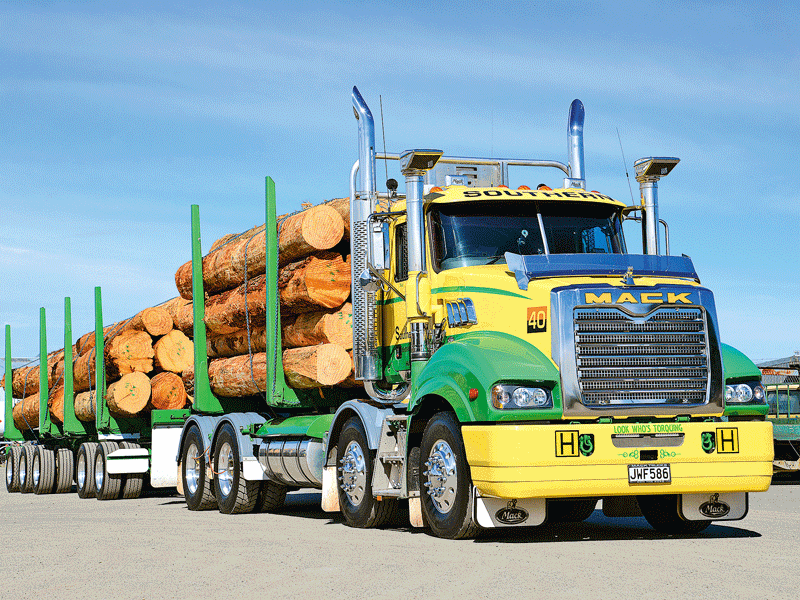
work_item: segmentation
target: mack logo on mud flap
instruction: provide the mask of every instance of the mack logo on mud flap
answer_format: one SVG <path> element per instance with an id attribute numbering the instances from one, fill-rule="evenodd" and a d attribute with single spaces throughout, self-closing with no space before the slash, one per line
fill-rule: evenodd
<path id="1" fill-rule="evenodd" d="M 495 519 L 499 522 L 508 525 L 515 525 L 520 524 L 527 520 L 529 515 L 527 511 L 516 506 L 518 500 L 514 499 L 509 501 L 506 507 L 499 510 L 495 513 Z"/>
<path id="2" fill-rule="evenodd" d="M 708 501 L 700 505 L 699 512 L 704 516 L 711 518 L 721 518 L 727 516 L 730 512 L 730 506 L 726 503 L 719 500 L 719 494 L 713 494 Z"/>
<path id="3" fill-rule="evenodd" d="M 599 294 L 592 292 L 586 292 L 584 296 L 585 304 L 621 304 L 625 303 L 636 304 L 694 304 L 690 297 L 691 292 L 683 292 L 679 293 L 671 292 L 640 292 L 636 293 L 624 292 L 604 292 Z"/>
<path id="4" fill-rule="evenodd" d="M 528 307 L 527 312 L 527 333 L 547 332 L 547 306 L 540 307 Z"/>

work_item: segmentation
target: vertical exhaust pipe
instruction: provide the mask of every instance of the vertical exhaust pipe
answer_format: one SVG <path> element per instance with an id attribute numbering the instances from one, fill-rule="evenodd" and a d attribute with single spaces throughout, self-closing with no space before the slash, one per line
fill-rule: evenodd
<path id="1" fill-rule="evenodd" d="M 568 151 L 570 171 L 570 177 L 564 179 L 564 187 L 571 187 L 575 188 L 586 189 L 584 166 L 583 130 L 585 113 L 583 104 L 579 99 L 575 99 L 571 104 L 569 112 L 568 133 Z"/>
<path id="2" fill-rule="evenodd" d="M 375 159 L 375 137 L 374 120 L 370 110 L 357 88 L 353 87 L 352 95 L 353 110 L 358 123 L 359 159 L 357 164 L 361 190 L 359 196 L 351 183 L 350 213 L 351 225 L 351 289 L 353 313 L 353 347 L 355 379 L 365 381 L 375 381 L 381 378 L 378 372 L 377 332 L 377 322 L 375 310 L 375 292 L 368 292 L 359 284 L 360 276 L 368 267 L 368 263 L 373 264 L 370 240 L 369 217 L 374 210 L 377 202 L 377 193 Z"/>

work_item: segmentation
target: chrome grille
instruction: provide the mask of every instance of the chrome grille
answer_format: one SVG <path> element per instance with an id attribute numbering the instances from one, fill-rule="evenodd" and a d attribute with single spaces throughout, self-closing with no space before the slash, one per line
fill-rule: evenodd
<path id="1" fill-rule="evenodd" d="M 705 311 L 700 307 L 680 308 L 664 306 L 645 316 L 633 316 L 618 308 L 574 308 L 574 334 L 578 379 L 583 404 L 588 407 L 643 404 L 660 405 L 682 405 L 701 404 L 707 401 L 709 384 L 707 325 Z"/>

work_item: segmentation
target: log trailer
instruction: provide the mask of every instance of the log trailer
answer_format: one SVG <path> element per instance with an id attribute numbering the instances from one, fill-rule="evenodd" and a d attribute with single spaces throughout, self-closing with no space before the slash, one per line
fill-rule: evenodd
<path id="1" fill-rule="evenodd" d="M 642 204 L 631 207 L 585 187 L 583 148 L 584 106 L 576 99 L 569 108 L 568 161 L 447 157 L 439 150 L 419 149 L 396 154 L 375 152 L 373 115 L 356 87 L 351 97 L 359 131 L 359 154 L 350 174 L 350 245 L 354 371 L 363 388 L 295 389 L 287 385 L 282 368 L 275 187 L 268 177 L 266 196 L 266 365 L 262 395 L 247 399 L 215 396 L 209 383 L 198 206 L 192 206 L 192 245 L 195 394 L 192 410 L 158 415 L 135 431 L 96 429 L 77 448 L 78 489 L 90 473 L 83 465 L 93 464 L 98 487 L 110 476 L 123 486 L 136 460 L 141 473 L 163 462 L 191 510 L 218 508 L 224 514 L 279 509 L 288 490 L 320 488 L 323 511 L 340 511 L 349 525 L 362 528 L 381 526 L 407 500 L 410 524 L 444 538 L 470 538 L 482 528 L 530 526 L 589 518 L 600 500 L 608 516 L 643 516 L 657 530 L 674 533 L 697 533 L 714 521 L 743 519 L 748 510 L 748 493 L 768 490 L 772 472 L 772 431 L 758 369 L 742 353 L 720 342 L 713 292 L 703 287 L 689 257 L 661 254 L 657 184 L 679 161 L 674 158 L 646 158 L 634 163 Z M 508 188 L 509 166 L 556 168 L 565 174 L 563 188 Z M 407 186 L 403 196 L 392 179 L 385 194 L 376 189 L 376 160 L 398 160 Z M 644 255 L 628 254 L 621 226 L 626 218 L 641 222 Z M 127 434 L 140 448 L 115 447 Z M 41 428 L 34 449 L 48 444 Z"/>

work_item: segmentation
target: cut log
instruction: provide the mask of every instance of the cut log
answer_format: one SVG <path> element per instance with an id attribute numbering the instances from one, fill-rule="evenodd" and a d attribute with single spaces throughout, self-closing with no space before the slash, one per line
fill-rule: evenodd
<path id="1" fill-rule="evenodd" d="M 148 376 L 140 372 L 133 372 L 124 375 L 120 380 L 108 386 L 106 398 L 109 411 L 116 416 L 127 417 L 137 416 L 147 406 L 151 393 L 151 385 Z"/>
<path id="2" fill-rule="evenodd" d="M 209 333 L 219 335 L 230 334 L 247 327 L 247 318 L 249 317 L 251 327 L 265 324 L 266 275 L 261 275 L 252 279 L 236 288 L 208 298 L 205 309 L 205 322 Z"/>
<path id="3" fill-rule="evenodd" d="M 48 408 L 51 418 L 61 424 L 64 422 L 64 389 L 63 384 L 57 386 L 52 390 L 50 392 L 48 399 Z"/>
<path id="4" fill-rule="evenodd" d="M 17 368 L 12 371 L 12 392 L 14 397 L 23 398 L 39 392 L 39 365 L 35 364 Z M 48 386 L 52 386 L 53 382 L 57 380 L 59 373 L 63 375 L 63 364 L 64 354 L 63 349 L 48 353 L 47 362 Z M 5 387 L 5 376 L 3 376 L 1 385 Z"/>
<path id="5" fill-rule="evenodd" d="M 193 312 L 192 301 L 177 297 L 161 305 L 170 315 L 173 321 L 174 328 L 179 330 L 189 337 L 193 337 Z"/>
<path id="6" fill-rule="evenodd" d="M 344 230 L 343 239 L 350 239 L 350 197 L 345 197 L 331 200 L 323 204 L 334 209 L 341 216 L 344 226 Z"/>
<path id="7" fill-rule="evenodd" d="M 350 296 L 350 256 L 345 261 L 340 254 L 326 253 L 318 256 L 312 256 L 284 267 L 279 274 L 278 280 L 281 308 L 284 313 L 300 313 L 313 311 L 322 308 L 332 309 L 341 306 Z"/>
<path id="8" fill-rule="evenodd" d="M 95 391 L 85 391 L 76 395 L 74 402 L 74 411 L 77 418 L 83 422 L 95 422 L 96 416 L 96 396 Z"/>
<path id="9" fill-rule="evenodd" d="M 153 361 L 154 353 L 151 335 L 144 331 L 129 330 L 114 336 L 105 348 L 105 364 L 108 378 L 113 379 L 130 373 L 137 372 L 147 373 L 153 370 Z"/>
<path id="10" fill-rule="evenodd" d="M 157 341 L 153 347 L 155 366 L 162 370 L 176 373 L 180 373 L 193 364 L 193 358 L 194 346 L 192 341 L 179 330 L 172 330 Z"/>
<path id="11" fill-rule="evenodd" d="M 73 384 L 74 392 L 77 393 L 88 390 L 94 385 L 96 369 L 96 365 L 94 345 L 90 350 L 84 354 L 80 355 L 75 361 L 73 367 Z"/>
<path id="12" fill-rule="evenodd" d="M 229 358 L 214 359 L 210 361 L 208 369 L 211 389 L 215 394 L 225 397 L 243 397 L 256 395 L 265 390 L 266 374 L 266 353 L 257 353 L 252 356 L 252 369 L 250 356 L 237 356 Z"/>
<path id="13" fill-rule="evenodd" d="M 315 346 L 288 349 L 283 352 L 283 368 L 287 383 L 291 387 L 304 389 L 337 385 L 346 379 L 352 370 L 352 361 L 346 350 L 340 346 L 333 344 L 322 344 Z"/>
<path id="14" fill-rule="evenodd" d="M 346 303 L 340 309 L 333 311 L 316 311 L 285 319 L 282 329 L 282 346 L 286 348 L 309 346 L 327 343 L 337 344 L 345 349 L 350 349 L 352 345 L 352 307 L 350 303 Z"/>
<path id="15" fill-rule="evenodd" d="M 181 373 L 181 378 L 183 382 L 186 392 L 188 396 L 193 397 L 195 393 L 194 384 L 194 367 L 193 365 Z"/>
<path id="16" fill-rule="evenodd" d="M 181 376 L 170 372 L 163 372 L 154 376 L 150 381 L 151 387 L 151 393 L 148 408 L 153 409 L 181 409 L 186 405 L 187 399 L 187 394 Z"/>
<path id="17" fill-rule="evenodd" d="M 249 354 L 252 350 L 252 353 L 265 352 L 266 348 L 266 336 L 264 326 L 253 326 L 250 331 L 250 344 L 248 347 L 248 333 L 246 329 L 237 330 L 230 334 L 218 335 L 212 334 L 207 337 L 207 355 L 211 358 L 226 357 Z"/>
<path id="18" fill-rule="evenodd" d="M 162 306 L 157 306 L 144 309 L 126 322 L 121 331 L 136 330 L 145 331 L 154 337 L 163 336 L 173 329 L 173 320 L 170 314 L 166 308 Z"/>
<path id="19" fill-rule="evenodd" d="M 202 262 L 205 293 L 212 295 L 234 288 L 244 282 L 246 271 L 249 278 L 264 272 L 266 262 L 264 225 L 237 236 L 220 243 L 215 250 L 204 257 Z M 279 219 L 279 234 L 278 238 L 279 264 L 285 265 L 307 255 L 332 248 L 340 242 L 344 233 L 344 221 L 334 208 L 323 204 Z M 175 275 L 176 287 L 183 298 L 192 299 L 192 283 L 191 260 L 180 267 Z"/>
<path id="20" fill-rule="evenodd" d="M 12 414 L 15 426 L 21 431 L 28 431 L 38 428 L 39 424 L 39 395 L 37 393 L 26 397 L 21 400 L 13 407 Z"/>

